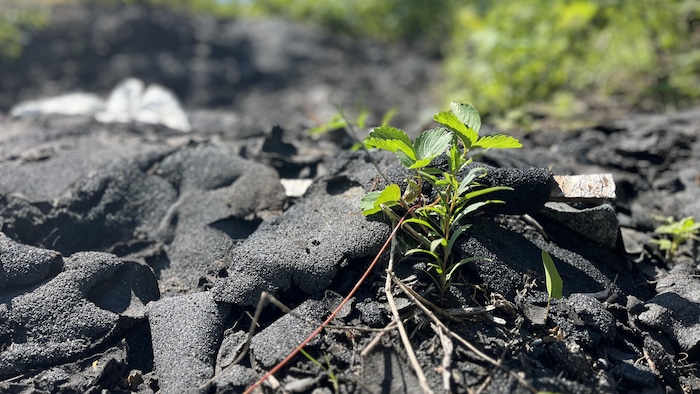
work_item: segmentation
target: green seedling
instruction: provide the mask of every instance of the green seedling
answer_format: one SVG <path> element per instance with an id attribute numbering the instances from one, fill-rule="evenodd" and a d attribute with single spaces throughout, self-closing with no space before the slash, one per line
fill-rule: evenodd
<path id="1" fill-rule="evenodd" d="M 402 191 L 397 184 L 389 184 L 383 190 L 370 192 L 361 200 L 361 207 L 364 215 L 371 215 L 383 211 L 394 217 L 399 217 L 391 209 L 412 209 L 412 216 L 406 220 L 402 228 L 417 241 L 419 246 L 408 251 L 406 255 L 423 255 L 429 257 L 428 272 L 438 287 L 439 297 L 441 303 L 458 268 L 479 258 L 455 259 L 452 252 L 457 240 L 471 225 L 464 220 L 467 216 L 475 213 L 486 204 L 503 203 L 503 201 L 476 199 L 493 192 L 513 189 L 500 186 L 487 187 L 478 182 L 488 173 L 483 167 L 467 168 L 472 161 L 470 152 L 477 149 L 484 150 L 498 148 L 520 148 L 520 142 L 511 136 L 501 135 L 478 136 L 481 120 L 478 111 L 469 104 L 452 103 L 450 111 L 438 113 L 433 119 L 442 126 L 422 132 L 413 142 L 404 131 L 387 125 L 373 129 L 364 141 L 365 147 L 381 149 L 394 153 L 401 165 L 410 170 L 406 188 Z M 427 182 L 437 196 L 431 201 L 423 193 L 423 187 Z M 446 155 L 447 163 L 442 169 L 432 164 L 435 158 Z"/>
<path id="2" fill-rule="evenodd" d="M 339 382 L 338 378 L 333 371 L 330 361 L 327 354 L 324 355 L 325 360 L 328 367 L 326 367 L 302 348 L 298 351 L 305 357 L 317 366 L 326 373 L 333 386 L 335 394 L 339 392 Z"/>
<path id="3" fill-rule="evenodd" d="M 551 299 L 562 299 L 563 282 L 551 257 L 545 250 L 542 250 L 542 260 L 545 272 L 546 285 L 548 294 L 548 301 L 545 316 L 547 316 L 549 312 Z"/>
<path id="4" fill-rule="evenodd" d="M 366 127 L 366 122 L 370 112 L 366 109 L 361 110 L 358 116 L 354 121 L 349 120 L 342 109 L 338 108 L 338 112 L 327 122 L 312 128 L 308 130 L 309 134 L 314 135 L 320 135 L 328 132 L 334 130 L 356 126 L 360 129 L 364 129 Z M 391 108 L 382 116 L 381 125 L 383 126 L 388 124 L 397 113 L 396 108 Z"/>
<path id="5" fill-rule="evenodd" d="M 661 251 L 665 253 L 665 259 L 670 262 L 677 252 L 679 246 L 689 240 L 699 240 L 698 235 L 700 231 L 700 223 L 696 223 L 694 217 L 690 216 L 679 220 L 675 221 L 673 217 L 656 217 L 656 219 L 665 223 L 655 229 L 654 233 L 660 238 L 651 240 L 650 242 L 657 245 Z"/>

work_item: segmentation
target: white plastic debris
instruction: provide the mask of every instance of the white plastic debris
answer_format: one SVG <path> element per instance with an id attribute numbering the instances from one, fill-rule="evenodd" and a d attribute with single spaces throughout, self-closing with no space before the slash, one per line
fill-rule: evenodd
<path id="1" fill-rule="evenodd" d="M 10 111 L 10 115 L 16 117 L 29 117 L 47 114 L 70 115 L 83 115 L 90 116 L 101 111 L 106 107 L 103 99 L 95 94 L 87 93 L 71 93 L 65 95 L 21 102 L 12 107 Z"/>
<path id="2" fill-rule="evenodd" d="M 11 108 L 10 115 L 17 117 L 28 117 L 53 114 L 94 116 L 98 121 L 105 123 L 134 121 L 151 124 L 161 124 L 172 129 L 187 132 L 191 131 L 191 126 L 187 116 L 175 94 L 170 90 L 160 85 L 152 84 L 146 87 L 141 80 L 134 78 L 128 78 L 117 85 L 111 92 L 107 101 L 94 94 L 88 93 L 74 93 L 53 97 L 21 102 Z"/>
<path id="3" fill-rule="evenodd" d="M 312 180 L 308 179 L 279 179 L 283 187 L 284 187 L 286 196 L 291 197 L 300 197 L 304 195 L 304 194 L 313 182 Z"/>
<path id="4" fill-rule="evenodd" d="M 111 93 L 105 111 L 97 114 L 96 119 L 102 122 L 125 122 L 134 121 L 151 124 L 161 124 L 173 129 L 188 132 L 192 129 L 186 114 L 182 108 L 179 101 L 173 92 L 162 86 L 153 83 L 144 89 L 143 81 L 133 78 L 129 78 L 118 85 Z"/>

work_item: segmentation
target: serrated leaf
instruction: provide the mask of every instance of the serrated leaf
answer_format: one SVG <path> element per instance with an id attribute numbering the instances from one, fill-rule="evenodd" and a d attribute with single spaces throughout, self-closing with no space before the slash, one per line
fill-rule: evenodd
<path id="1" fill-rule="evenodd" d="M 434 128 L 423 132 L 418 136 L 414 142 L 414 149 L 417 160 L 423 160 L 427 159 L 431 160 L 445 152 L 445 150 L 449 147 L 453 134 L 448 130 L 444 128 Z"/>
<path id="2" fill-rule="evenodd" d="M 400 163 L 406 168 L 419 168 L 429 164 L 429 162 L 426 164 L 418 163 L 418 166 L 416 163 L 415 156 L 412 157 L 403 152 L 404 151 L 398 150 L 400 151 L 396 151 L 396 155 Z"/>
<path id="3" fill-rule="evenodd" d="M 478 139 L 478 134 L 475 130 L 470 128 L 460 121 L 456 114 L 450 111 L 440 112 L 433 117 L 435 121 L 445 126 L 454 133 L 462 141 L 466 148 L 470 148 Z"/>
<path id="4" fill-rule="evenodd" d="M 467 127 L 472 129 L 477 135 L 481 127 L 481 119 L 478 111 L 475 107 L 468 103 L 462 103 L 452 102 L 450 105 L 451 110 L 456 116 L 459 121 L 467 126 Z"/>
<path id="5" fill-rule="evenodd" d="M 401 197 L 401 192 L 400 187 L 396 184 L 391 184 L 381 191 L 375 191 L 367 193 L 360 201 L 360 207 L 362 210 L 363 215 L 368 216 L 381 211 L 381 205 L 392 206 L 397 205 Z"/>
<path id="6" fill-rule="evenodd" d="M 468 128 L 465 124 L 461 122 L 457 116 L 451 111 L 446 111 L 444 112 L 440 112 L 434 115 L 434 120 L 437 122 L 454 131 L 462 133 L 466 133 Z"/>
<path id="7" fill-rule="evenodd" d="M 415 161 L 416 157 L 413 145 L 408 135 L 403 130 L 388 126 L 381 126 L 372 130 L 364 142 L 366 146 L 386 150 L 398 154 L 397 152 L 401 152 L 406 156 Z"/>
<path id="8" fill-rule="evenodd" d="M 542 250 L 542 261 L 544 266 L 546 278 L 546 285 L 548 294 L 550 298 L 559 299 L 563 298 L 562 297 L 563 282 L 550 255 L 544 250 Z"/>
<path id="9" fill-rule="evenodd" d="M 484 136 L 476 141 L 472 146 L 484 149 L 500 149 L 521 148 L 522 146 L 519 140 L 511 136 L 499 134 L 494 135 Z"/>

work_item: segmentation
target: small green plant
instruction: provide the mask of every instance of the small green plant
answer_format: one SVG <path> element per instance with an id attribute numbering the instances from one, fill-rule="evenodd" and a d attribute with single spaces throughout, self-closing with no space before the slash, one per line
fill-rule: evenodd
<path id="1" fill-rule="evenodd" d="M 510 136 L 500 135 L 479 136 L 481 121 L 478 111 L 470 104 L 451 103 L 451 111 L 437 113 L 433 119 L 442 126 L 424 131 L 413 142 L 403 130 L 387 126 L 375 128 L 364 141 L 365 147 L 382 149 L 394 153 L 402 165 L 411 171 L 404 191 L 395 183 L 387 185 L 383 190 L 370 192 L 361 200 L 361 207 L 364 215 L 370 215 L 383 211 L 393 217 L 398 216 L 390 209 L 401 208 L 412 211 L 412 215 L 402 227 L 420 245 L 406 253 L 427 255 L 430 259 L 428 273 L 438 286 L 439 298 L 442 303 L 446 290 L 451 286 L 453 277 L 458 267 L 480 258 L 474 257 L 456 260 L 452 254 L 456 241 L 471 225 L 463 220 L 467 215 L 475 213 L 484 205 L 504 202 L 500 200 L 485 200 L 477 198 L 496 191 L 513 189 L 501 186 L 487 187 L 478 182 L 488 173 L 481 167 L 468 167 L 472 160 L 470 153 L 474 149 L 513 148 L 521 147 L 520 141 Z M 434 159 L 446 155 L 446 164 L 442 166 L 433 165 Z M 432 197 L 422 194 L 427 183 L 433 191 Z"/>
<path id="2" fill-rule="evenodd" d="M 656 217 L 656 219 L 665 223 L 655 229 L 654 232 L 660 238 L 651 240 L 650 242 L 657 245 L 661 251 L 665 252 L 664 258 L 668 261 L 672 260 L 677 252 L 680 245 L 691 239 L 695 240 L 699 240 L 698 235 L 700 232 L 700 223 L 696 223 L 694 217 L 690 216 L 677 221 L 672 217 Z"/>
<path id="3" fill-rule="evenodd" d="M 334 392 L 337 393 L 339 392 L 339 382 L 338 378 L 333 371 L 330 361 L 327 354 L 324 355 L 326 363 L 329 367 L 326 367 L 302 348 L 298 349 L 302 354 L 305 357 L 322 370 L 328 374 L 328 377 L 332 384 L 334 389 Z"/>
<path id="4" fill-rule="evenodd" d="M 542 250 L 542 260 L 545 272 L 546 285 L 548 294 L 548 299 L 545 317 L 545 320 L 549 312 L 551 299 L 562 299 L 563 282 L 551 257 L 545 250 Z"/>

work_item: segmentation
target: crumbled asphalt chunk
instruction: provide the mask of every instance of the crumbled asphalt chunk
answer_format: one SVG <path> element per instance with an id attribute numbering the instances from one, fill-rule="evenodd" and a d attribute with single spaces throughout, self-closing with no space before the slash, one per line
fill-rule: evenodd
<path id="1" fill-rule="evenodd" d="M 5 376 L 32 368 L 65 362 L 85 355 L 92 349 L 133 323 L 122 319 L 120 314 L 98 306 L 88 300 L 88 294 L 99 285 L 109 294 L 109 282 L 124 266 L 137 263 L 126 262 L 110 254 L 95 252 L 80 252 L 64 260 L 64 270 L 50 280 L 36 287 L 31 287 L 19 295 L 3 294 L 3 302 L 9 305 L 7 316 L 12 330 L 8 336 L 12 346 L 8 342 L 0 354 L 0 375 Z M 126 277 L 132 285 L 117 284 L 117 289 L 134 289 L 133 296 L 129 298 L 133 304 L 141 305 L 153 300 L 148 298 L 138 299 L 145 294 L 147 298 L 155 294 L 145 289 L 152 289 L 155 285 L 155 278 L 151 270 L 140 270 L 141 277 Z M 139 308 L 128 306 L 124 310 L 133 311 Z M 121 294 L 116 300 L 124 300 Z M 125 304 L 119 303 L 121 309 Z"/>
<path id="2" fill-rule="evenodd" d="M 651 392 L 664 392 L 659 390 L 661 383 L 658 376 L 651 371 L 650 368 L 644 365 L 630 362 L 623 362 L 614 366 L 611 370 L 614 377 L 620 381 L 620 384 L 617 389 L 644 388 L 650 390 L 658 389 Z"/>
<path id="3" fill-rule="evenodd" d="M 286 314 L 256 335 L 251 342 L 250 349 L 252 355 L 264 368 L 270 368 L 285 357 L 314 331 L 325 318 L 327 311 L 325 302 L 317 300 L 307 300 L 293 310 L 294 314 Z M 308 345 L 313 346 L 320 340 L 318 336 Z"/>
<path id="4" fill-rule="evenodd" d="M 546 168 L 497 168 L 484 166 L 487 171 L 486 175 L 478 181 L 486 186 L 507 186 L 514 190 L 492 192 L 486 195 L 486 199 L 495 200 L 502 200 L 506 204 L 492 204 L 486 207 L 484 211 L 508 214 L 519 214 L 539 212 L 548 200 L 552 187 L 552 172 Z M 477 163 L 472 166 L 482 166 Z"/>
<path id="5" fill-rule="evenodd" d="M 54 367 L 40 372 L 33 380 L 21 381 L 9 392 L 20 392 L 20 389 L 35 391 L 36 390 L 43 390 L 54 393 L 81 392 L 87 392 L 95 388 L 108 388 L 118 386 L 120 377 L 125 373 L 126 359 L 126 352 L 123 348 L 113 347 L 105 351 L 76 362 Z"/>
<path id="6" fill-rule="evenodd" d="M 169 392 L 193 392 L 214 375 L 217 352 L 223 333 L 223 324 L 228 314 L 228 306 L 216 303 L 207 291 L 189 295 L 164 298 L 148 305 L 148 318 L 152 335 L 155 369 L 158 375 L 160 391 Z"/>
<path id="7" fill-rule="evenodd" d="M 220 279 L 212 290 L 217 301 L 249 306 L 256 305 L 262 292 L 276 293 L 294 287 L 307 294 L 320 295 L 332 281 L 341 265 L 374 255 L 389 235 L 389 226 L 382 222 L 367 220 L 358 209 L 360 199 L 366 193 L 360 185 L 341 177 L 319 181 L 311 187 L 304 199 L 277 218 L 262 223 L 257 231 L 230 252 L 226 257 L 230 264 L 227 277 Z"/>
<path id="8" fill-rule="evenodd" d="M 162 178 L 148 173 L 148 169 L 163 156 L 159 155 L 146 155 L 128 159 L 119 160 L 103 168 L 97 174 L 80 180 L 71 191 L 70 195 L 60 200 L 48 215 L 45 224 L 46 232 L 42 244 L 51 245 L 64 254 L 69 254 L 80 250 L 105 249 L 118 241 L 142 237 L 150 230 L 156 229 L 161 219 L 166 214 L 168 206 L 177 198 L 175 188 Z"/>
<path id="9" fill-rule="evenodd" d="M 391 348 L 382 348 L 372 352 L 363 359 L 362 370 L 363 383 L 375 392 L 408 393 L 415 391 L 421 386 L 414 373 L 409 372 L 408 361 Z"/>
<path id="10" fill-rule="evenodd" d="M 223 258 L 232 243 L 246 238 L 256 230 L 261 221 L 260 216 L 273 215 L 280 211 L 286 198 L 277 174 L 272 168 L 238 157 L 226 147 L 209 145 L 179 150 L 163 160 L 155 172 L 179 190 L 178 200 L 173 202 L 167 214 L 161 220 L 160 235 L 170 232 L 172 237 L 167 248 L 169 265 L 158 273 L 162 282 L 178 282 L 185 288 L 196 289 L 202 280 L 211 283 L 220 270 L 226 268 L 222 263 L 214 263 Z"/>
<path id="11" fill-rule="evenodd" d="M 564 295 L 580 292 L 582 293 L 606 289 L 612 285 L 610 278 L 615 278 L 614 270 L 607 264 L 611 260 L 600 260 L 601 264 L 594 264 L 597 260 L 587 259 L 572 251 L 544 241 L 540 234 L 516 231 L 522 224 L 515 218 L 509 218 L 498 223 L 485 218 L 475 218 L 468 234 L 469 238 L 458 244 L 458 253 L 465 257 L 477 256 L 482 258 L 478 264 L 469 264 L 464 268 L 475 273 L 481 281 L 495 291 L 511 299 L 515 298 L 516 291 L 525 286 L 523 272 L 540 272 L 544 274 L 541 259 L 541 250 L 545 249 L 550 253 L 565 284 Z M 633 291 L 632 285 L 624 291 Z M 610 256 L 620 261 L 620 256 L 614 257 Z"/>
<path id="12" fill-rule="evenodd" d="M 216 376 L 216 379 L 202 387 L 202 391 L 208 392 L 225 393 L 243 392 L 250 384 L 259 378 L 259 374 L 254 371 L 253 369 L 237 364 L 223 370 L 221 374 Z"/>
<path id="13" fill-rule="evenodd" d="M 119 159 L 137 156 L 138 154 L 167 149 L 162 145 L 146 139 L 134 132 L 142 131 L 148 133 L 147 129 L 128 129 L 124 126 L 107 127 L 96 124 L 88 118 L 80 117 L 61 118 L 51 118 L 44 122 L 33 122 L 23 127 L 19 133 L 3 133 L 0 137 L 0 155 L 4 160 L 0 161 L 0 193 L 4 195 L 12 193 L 20 196 L 32 203 L 50 203 L 65 193 L 67 187 L 93 174 L 97 170 Z M 50 148 L 49 154 L 40 160 L 22 160 L 27 151 L 36 150 L 38 145 Z M 9 122 L 0 120 L 0 125 L 4 126 Z"/>
<path id="14" fill-rule="evenodd" d="M 47 277 L 52 272 L 62 269 L 63 261 L 61 255 L 57 252 L 26 245 L 15 242 L 2 233 L 0 233 L 0 291 L 8 287 L 20 287 L 38 283 Z"/>
<path id="15" fill-rule="evenodd" d="M 22 240 L 24 244 L 35 245 L 42 237 L 42 227 L 46 217 L 40 206 L 50 210 L 48 203 L 37 203 L 33 204 L 23 198 L 16 195 L 2 195 L 0 198 L 0 227 L 7 236 L 15 240 Z"/>
<path id="16" fill-rule="evenodd" d="M 614 342 L 617 334 L 616 329 L 616 320 L 612 313 L 606 310 L 600 301 L 590 296 L 579 293 L 575 293 L 570 295 L 567 300 L 572 306 L 575 312 L 588 327 L 590 329 L 594 330 L 602 336 L 602 339 L 609 343 Z"/>
<path id="17" fill-rule="evenodd" d="M 664 348 L 661 344 L 649 335 L 644 335 L 644 345 L 645 354 L 651 361 L 656 369 L 662 376 L 667 386 L 671 388 L 676 392 L 681 392 L 683 391 L 680 385 L 677 368 L 673 358 Z"/>
<path id="18" fill-rule="evenodd" d="M 605 204 L 585 209 L 576 209 L 565 203 L 548 202 L 544 204 L 543 215 L 560 222 L 568 228 L 583 236 L 587 237 L 600 244 L 612 248 L 616 247 L 620 230 L 618 220 L 613 207 L 609 204 Z"/>
<path id="19" fill-rule="evenodd" d="M 644 324 L 667 333 L 669 336 L 682 351 L 691 353 L 697 350 L 700 343 L 700 279 L 698 279 L 699 270 L 689 264 L 683 264 L 675 267 L 665 276 L 660 279 L 656 285 L 657 295 L 645 302 L 645 310 L 638 315 L 637 319 Z"/>

